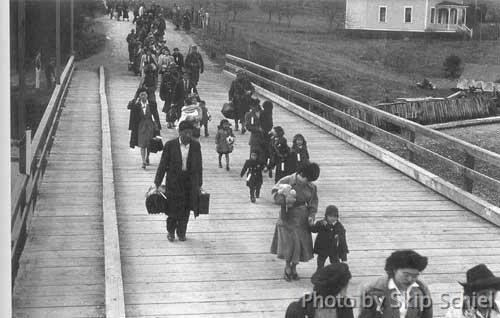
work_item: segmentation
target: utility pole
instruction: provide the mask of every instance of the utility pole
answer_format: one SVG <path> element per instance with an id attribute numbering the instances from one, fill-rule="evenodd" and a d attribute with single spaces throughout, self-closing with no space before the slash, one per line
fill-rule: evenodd
<path id="1" fill-rule="evenodd" d="M 17 103 L 18 113 L 18 137 L 20 141 L 19 146 L 19 173 L 26 173 L 26 151 L 26 141 L 25 137 L 26 121 L 25 89 L 25 74 L 24 70 L 25 58 L 25 0 L 18 0 L 18 49 L 17 47 L 18 60 L 17 69 L 19 78 L 18 89 L 18 99 Z"/>
<path id="2" fill-rule="evenodd" d="M 56 0 L 56 75 L 55 73 L 56 80 L 56 84 L 60 84 L 61 66 L 61 40 L 60 19 L 60 8 L 61 0 Z"/>

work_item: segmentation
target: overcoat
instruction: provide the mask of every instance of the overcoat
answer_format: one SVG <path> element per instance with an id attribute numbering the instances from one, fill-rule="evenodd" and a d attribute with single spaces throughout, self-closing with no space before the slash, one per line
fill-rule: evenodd
<path id="1" fill-rule="evenodd" d="M 131 148 L 138 146 L 138 140 L 139 124 L 145 115 L 142 111 L 142 107 L 140 102 L 136 99 L 129 102 L 127 107 L 130 111 L 129 122 L 129 130 L 131 131 L 130 140 L 129 144 Z M 154 121 L 159 129 L 161 129 L 161 126 L 156 102 L 148 101 L 148 107 L 149 107 L 154 119 Z"/>
<path id="2" fill-rule="evenodd" d="M 297 301 L 290 303 L 285 314 L 285 318 L 315 318 L 315 310 L 316 310 L 313 296 L 304 296 Z M 346 298 L 339 298 L 336 302 L 338 305 L 334 308 L 336 308 L 336 318 L 354 318 L 353 311 L 354 302 L 350 298 L 344 297 Z"/>
<path id="3" fill-rule="evenodd" d="M 182 157 L 179 138 L 175 138 L 165 143 L 161 159 L 159 164 L 154 182 L 156 186 L 160 186 L 165 175 L 166 193 L 168 204 L 168 216 L 180 217 L 184 211 L 185 201 L 185 197 L 180 180 L 182 169 Z M 199 142 L 192 140 L 189 147 L 189 151 L 187 159 L 187 168 L 190 178 L 190 187 L 189 191 L 190 203 L 190 209 L 194 211 L 195 216 L 198 216 L 198 196 L 203 182 L 202 177 L 202 159 L 201 148 Z"/>
<path id="4" fill-rule="evenodd" d="M 314 248 L 314 253 L 318 254 L 318 255 L 334 257 L 341 259 L 343 261 L 347 261 L 347 254 L 349 252 L 346 240 L 345 229 L 343 225 L 338 221 L 334 224 L 329 224 L 323 225 L 321 221 L 317 221 L 315 225 L 311 227 L 311 232 L 318 233 L 315 241 Z"/>

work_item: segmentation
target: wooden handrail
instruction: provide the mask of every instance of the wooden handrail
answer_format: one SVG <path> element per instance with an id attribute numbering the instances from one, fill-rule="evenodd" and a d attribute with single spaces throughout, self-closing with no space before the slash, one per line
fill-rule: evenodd
<path id="1" fill-rule="evenodd" d="M 61 109 L 63 97 L 66 93 L 74 67 L 74 58 L 72 55 L 68 60 L 64 71 L 61 75 L 61 83 L 54 88 L 53 92 L 34 137 L 29 147 L 31 147 L 31 166 L 26 168 L 30 170 L 30 175 L 22 175 L 19 181 L 11 193 L 11 253 L 12 275 L 12 287 L 14 286 L 18 265 L 19 258 L 23 248 L 26 237 L 26 232 L 29 225 L 29 219 L 33 210 L 39 183 L 45 170 L 44 162 L 52 144 L 52 138 L 55 133 L 57 125 L 57 119 Z"/>
<path id="2" fill-rule="evenodd" d="M 357 110 L 383 119 L 406 130 L 414 132 L 419 135 L 427 137 L 437 141 L 445 142 L 454 148 L 462 151 L 476 158 L 484 161 L 497 167 L 500 167 L 500 155 L 451 136 L 428 128 L 419 124 L 383 111 L 358 101 L 318 86 L 293 77 L 263 66 L 231 55 L 225 55 L 226 61 L 230 61 L 242 68 L 254 68 L 268 75 L 272 75 L 289 82 L 301 85 L 320 95 L 330 98 L 341 106 Z"/>
<path id="3" fill-rule="evenodd" d="M 495 166 L 500 166 L 500 155 L 410 121 L 382 111 L 370 106 L 317 86 L 234 56 L 226 56 L 225 68 L 234 74 L 238 68 L 245 68 L 247 73 L 251 80 L 269 87 L 285 98 L 297 100 L 306 105 L 308 110 L 318 114 L 322 117 L 334 122 L 342 122 L 341 126 L 346 125 L 355 131 L 362 132 L 365 136 L 377 135 L 396 142 L 404 146 L 409 152 L 408 158 L 412 163 L 416 154 L 440 162 L 450 170 L 464 178 L 464 190 L 470 193 L 474 182 L 486 185 L 500 194 L 500 180 L 474 170 L 475 158 L 480 159 Z M 452 147 L 463 151 L 467 159 L 464 163 L 457 162 L 414 143 L 416 134 L 445 142 Z M 371 122 L 375 116 L 398 126 L 409 135 L 407 139 L 401 136 L 387 131 Z M 356 110 L 365 115 L 361 119 L 345 110 Z M 294 84 L 299 84 L 306 92 L 302 92 Z M 322 96 L 327 96 L 326 101 L 315 99 Z M 336 104 L 337 108 L 329 104 L 332 100 Z M 315 92 L 317 96 L 311 97 L 311 92 Z"/>

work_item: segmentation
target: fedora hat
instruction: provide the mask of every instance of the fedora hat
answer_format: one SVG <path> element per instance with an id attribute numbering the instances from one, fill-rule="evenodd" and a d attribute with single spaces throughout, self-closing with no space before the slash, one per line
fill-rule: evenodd
<path id="1" fill-rule="evenodd" d="M 498 290 L 500 290 L 500 277 L 494 275 L 488 268 L 485 264 L 479 264 L 469 269 L 466 273 L 466 282 L 459 282 L 464 288 L 466 290 L 471 292 L 491 288 Z"/>

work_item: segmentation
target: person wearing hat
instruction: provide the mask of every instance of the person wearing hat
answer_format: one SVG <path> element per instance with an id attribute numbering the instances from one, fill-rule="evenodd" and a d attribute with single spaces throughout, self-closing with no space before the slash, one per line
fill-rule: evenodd
<path id="1" fill-rule="evenodd" d="M 350 280 L 352 276 L 347 264 L 343 263 L 332 264 L 320 269 L 310 278 L 313 285 L 313 292 L 304 296 L 297 301 L 290 303 L 285 314 L 285 318 L 303 318 L 307 317 L 312 318 L 330 317 L 343 318 L 353 318 L 353 312 L 354 302 L 346 296 L 346 291 Z"/>
<path id="2" fill-rule="evenodd" d="M 200 144 L 192 138 L 193 130 L 193 126 L 191 122 L 187 121 L 182 121 L 179 125 L 179 137 L 171 140 L 165 143 L 160 163 L 159 164 L 154 182 L 157 189 L 159 188 L 165 176 L 167 204 L 167 218 L 166 223 L 167 233 L 167 238 L 170 242 L 174 241 L 176 232 L 180 241 L 185 241 L 187 227 L 191 209 L 194 213 L 195 217 L 198 216 L 198 196 L 201 190 L 203 181 L 202 176 L 202 157 Z"/>
<path id="3" fill-rule="evenodd" d="M 466 282 L 464 283 L 459 282 L 463 287 L 463 297 L 461 309 L 451 306 L 446 314 L 445 318 L 500 318 L 500 299 L 496 298 L 500 295 L 499 291 L 500 289 L 500 277 L 494 275 L 485 264 L 479 264 L 469 269 L 466 273 Z"/>
<path id="4" fill-rule="evenodd" d="M 399 250 L 394 252 L 386 259 L 385 270 L 387 275 L 379 278 L 375 281 L 362 288 L 361 297 L 361 306 L 358 318 L 432 318 L 433 314 L 431 295 L 427 287 L 422 281 L 418 280 L 418 276 L 426 267 L 428 262 L 427 257 L 422 256 L 413 250 Z"/>
<path id="5" fill-rule="evenodd" d="M 131 148 L 140 147 L 141 151 L 142 167 L 144 170 L 148 164 L 149 166 L 149 153 L 147 148 L 152 138 L 161 131 L 161 126 L 158 113 L 157 106 L 155 102 L 148 101 L 148 91 L 144 88 L 140 88 L 136 94 L 136 99 L 131 101 L 128 105 L 130 111 L 129 126 L 129 130 L 131 130 L 130 143 L 129 142 Z"/>

